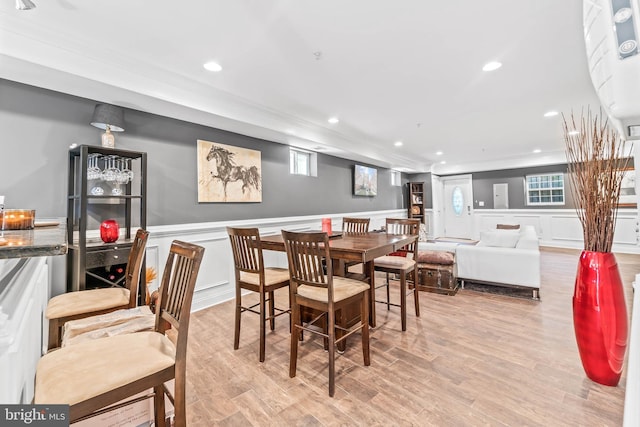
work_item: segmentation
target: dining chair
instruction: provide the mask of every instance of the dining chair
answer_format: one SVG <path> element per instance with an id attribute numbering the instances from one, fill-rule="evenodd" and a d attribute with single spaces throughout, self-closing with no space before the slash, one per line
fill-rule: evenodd
<path id="1" fill-rule="evenodd" d="M 361 218 L 343 217 L 342 225 L 342 229 L 343 233 L 367 233 L 369 230 L 370 218 Z M 348 275 L 350 266 L 351 267 L 355 265 L 363 264 L 361 262 L 353 261 L 345 261 L 344 269 L 345 275 Z"/>
<path id="2" fill-rule="evenodd" d="M 359 218 L 343 217 L 342 227 L 342 231 L 348 233 L 365 233 L 369 231 L 370 218 Z"/>
<path id="3" fill-rule="evenodd" d="M 292 314 L 292 323 L 290 365 L 289 377 L 294 378 L 296 374 L 298 347 L 303 331 L 320 335 L 328 343 L 329 365 L 329 396 L 333 397 L 335 392 L 335 351 L 338 344 L 357 331 L 361 331 L 364 366 L 370 366 L 368 311 L 369 283 L 332 275 L 329 239 L 326 233 L 304 233 L 290 232 L 283 230 L 282 234 L 287 254 L 291 283 L 290 287 Z M 344 312 L 348 306 L 360 303 L 360 320 L 354 325 L 348 328 L 336 325 L 336 311 Z M 305 308 L 321 313 L 304 325 L 301 316 L 301 312 Z M 323 261 L 326 261 L 327 269 L 323 269 Z"/>
<path id="4" fill-rule="evenodd" d="M 239 348 L 241 321 L 242 312 L 251 312 L 260 315 L 260 340 L 259 359 L 262 363 L 265 359 L 266 333 L 266 322 L 269 321 L 271 331 L 275 330 L 275 318 L 284 314 L 290 314 L 289 305 L 286 309 L 276 307 L 274 291 L 280 288 L 289 287 L 289 273 L 287 269 L 274 267 L 265 267 L 259 232 L 258 228 L 237 228 L 227 227 L 233 254 L 235 271 L 236 293 L 234 343 L 235 351 Z M 259 299 L 257 303 L 247 306 L 243 305 L 243 289 L 258 293 Z"/>
<path id="5" fill-rule="evenodd" d="M 124 287 L 116 287 L 93 289 L 65 293 L 54 297 L 49 300 L 44 314 L 49 321 L 49 327 L 48 350 L 60 347 L 62 334 L 61 329 L 67 321 L 98 315 L 125 308 L 134 308 L 137 304 L 137 297 L 140 280 L 141 267 L 149 232 L 139 228 L 133 240 L 125 271 Z"/>
<path id="6" fill-rule="evenodd" d="M 155 426 L 165 427 L 165 394 L 174 406 L 175 426 L 186 426 L 185 389 L 187 340 L 192 299 L 196 280 L 205 249 L 200 246 L 175 240 L 172 243 L 159 290 L 159 302 L 157 306 L 154 330 L 102 338 L 49 352 L 42 357 L 37 365 L 34 404 L 69 404 L 69 422 L 77 422 L 147 398 L 154 398 Z M 173 394 L 164 384 L 175 378 Z M 136 395 L 149 390 L 154 390 L 142 397 Z M 112 406 L 110 406 L 127 398 L 128 402 Z"/>
<path id="7" fill-rule="evenodd" d="M 391 305 L 400 307 L 401 311 L 401 325 L 402 331 L 406 331 L 406 311 L 407 279 L 410 275 L 414 283 L 413 292 L 415 304 L 415 313 L 416 317 L 420 317 L 419 300 L 419 291 L 416 285 L 418 278 L 418 268 L 416 260 L 417 242 L 417 238 L 419 233 L 420 219 L 404 219 L 386 218 L 386 233 L 393 235 L 415 235 L 416 239 L 411 243 L 391 254 L 385 256 L 379 257 L 374 260 L 374 270 L 386 273 L 386 282 L 382 285 L 377 287 L 386 287 L 386 301 L 375 301 L 386 303 L 388 311 Z M 395 304 L 390 302 L 390 293 L 389 274 L 397 274 L 400 278 L 400 304 Z"/>

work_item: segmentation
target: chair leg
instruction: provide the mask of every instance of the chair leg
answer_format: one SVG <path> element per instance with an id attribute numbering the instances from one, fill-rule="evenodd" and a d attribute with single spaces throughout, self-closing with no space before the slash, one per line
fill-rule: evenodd
<path id="1" fill-rule="evenodd" d="M 272 331 L 275 330 L 275 308 L 274 292 L 272 291 L 270 292 L 269 293 L 269 310 L 270 324 L 270 328 Z"/>
<path id="2" fill-rule="evenodd" d="M 301 337 L 301 329 L 297 327 L 301 324 L 300 307 L 295 303 L 291 306 L 292 314 L 292 329 L 291 338 L 290 361 L 290 370 L 289 374 L 290 378 L 296 377 L 298 342 Z"/>
<path id="3" fill-rule="evenodd" d="M 174 399 L 174 422 L 172 427 L 186 427 L 186 386 L 185 382 L 186 380 L 184 376 L 185 374 L 183 370 L 182 374 L 178 374 L 178 372 L 176 372 L 173 395 Z M 176 366 L 176 371 L 178 371 L 178 366 Z"/>
<path id="4" fill-rule="evenodd" d="M 48 346 L 48 350 L 55 348 L 60 347 L 60 327 L 58 319 L 49 319 L 49 327 Z"/>
<path id="5" fill-rule="evenodd" d="M 369 335 L 368 312 L 369 303 L 368 298 L 368 292 L 365 292 L 363 298 L 361 302 L 361 306 L 362 338 L 362 344 L 364 364 L 366 366 L 370 366 L 370 342 Z"/>
<path id="6" fill-rule="evenodd" d="M 333 397 L 335 393 L 335 342 L 336 338 L 335 333 L 335 310 L 329 309 L 327 314 L 328 318 L 329 351 L 329 396 Z"/>
<path id="7" fill-rule="evenodd" d="M 264 362 L 265 358 L 265 351 L 266 329 L 266 308 L 265 293 L 260 291 L 260 356 L 259 358 L 260 362 Z"/>
<path id="8" fill-rule="evenodd" d="M 386 272 L 386 287 L 387 305 L 387 310 L 390 310 L 390 277 L 389 272 Z"/>
<path id="9" fill-rule="evenodd" d="M 415 313 L 416 317 L 420 317 L 419 296 L 418 283 L 418 279 L 417 281 L 418 275 L 417 270 L 414 270 L 413 275 L 413 279 L 414 287 L 413 285 L 414 291 Z"/>
<path id="10" fill-rule="evenodd" d="M 240 289 L 236 285 L 236 295 L 235 318 L 234 342 L 234 350 L 237 350 L 239 347 L 240 332 L 241 320 L 241 303 L 242 305 Z"/>
<path id="11" fill-rule="evenodd" d="M 165 418 L 166 414 L 165 411 L 164 398 L 165 400 L 163 384 L 154 387 L 154 398 L 155 420 L 155 427 L 166 427 Z"/>
<path id="12" fill-rule="evenodd" d="M 401 271 L 400 278 L 400 296 L 401 302 L 400 300 L 401 310 L 401 321 L 402 331 L 406 331 L 406 273 Z"/>

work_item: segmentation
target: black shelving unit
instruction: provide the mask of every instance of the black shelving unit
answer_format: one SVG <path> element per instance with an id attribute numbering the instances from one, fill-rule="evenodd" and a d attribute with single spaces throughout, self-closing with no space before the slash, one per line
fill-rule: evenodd
<path id="1" fill-rule="evenodd" d="M 132 226 L 146 228 L 146 189 L 147 157 L 146 153 L 95 146 L 81 145 L 69 150 L 67 223 L 68 241 L 67 264 L 67 292 L 94 288 L 120 286 L 124 283 L 124 274 L 132 242 Z M 101 155 L 102 160 L 112 156 L 126 160 L 134 174 L 134 179 L 124 184 L 114 184 L 106 181 L 96 180 L 89 181 L 87 172 L 90 155 Z M 125 231 L 115 243 L 104 243 L 97 232 L 95 237 L 87 238 L 87 231 L 93 229 L 98 230 L 101 221 L 114 217 L 120 218 L 119 225 Z M 105 194 L 91 194 L 91 188 L 96 185 L 103 187 Z M 115 185 L 122 190 L 120 194 L 110 194 Z M 98 163 L 102 170 L 106 166 L 103 161 Z"/>
<path id="2" fill-rule="evenodd" d="M 425 201 L 424 182 L 407 182 L 408 189 L 407 193 L 408 197 L 407 205 L 408 209 L 408 218 L 415 218 L 420 219 L 421 223 L 425 223 Z"/>

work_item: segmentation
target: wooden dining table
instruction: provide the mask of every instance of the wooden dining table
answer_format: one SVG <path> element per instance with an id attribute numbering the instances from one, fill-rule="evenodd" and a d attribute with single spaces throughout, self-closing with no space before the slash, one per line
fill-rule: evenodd
<path id="1" fill-rule="evenodd" d="M 370 298 L 369 323 L 371 327 L 376 327 L 375 300 L 374 259 L 396 251 L 416 240 L 418 236 L 412 235 L 396 235 L 383 232 L 369 232 L 365 233 L 342 233 L 336 236 L 332 236 L 329 241 L 331 258 L 334 266 L 333 273 L 341 276 L 344 272 L 343 266 L 345 261 L 353 261 L 363 263 L 364 280 L 370 284 Z M 261 237 L 261 245 L 263 250 L 286 251 L 282 235 L 278 234 Z"/>

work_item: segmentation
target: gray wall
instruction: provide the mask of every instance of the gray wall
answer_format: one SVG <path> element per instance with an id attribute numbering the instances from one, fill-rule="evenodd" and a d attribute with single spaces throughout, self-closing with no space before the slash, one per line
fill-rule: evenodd
<path id="1" fill-rule="evenodd" d="M 405 207 L 403 187 L 391 187 L 389 170 L 378 168 L 378 195 L 374 197 L 357 197 L 352 195 L 353 161 L 318 153 L 318 177 L 290 176 L 288 146 L 195 124 L 128 109 L 125 112 L 126 132 L 115 133 L 117 148 L 148 152 L 148 225 L 159 225 L 241 219 L 394 209 Z M 5 208 L 37 209 L 37 217 L 66 217 L 66 191 L 69 144 L 80 144 L 99 145 L 101 131 L 89 124 L 96 101 L 72 96 L 0 79 L 0 195 L 6 195 Z M 197 203 L 196 143 L 199 139 L 262 151 L 263 203 Z"/>
<path id="2" fill-rule="evenodd" d="M 567 174 L 567 164 L 560 164 L 558 165 L 551 165 L 532 168 L 524 168 L 482 172 L 476 172 L 472 174 L 472 180 L 474 200 L 474 209 L 493 209 L 493 184 L 508 183 L 509 209 L 573 209 L 574 205 L 571 190 L 571 185 L 570 180 Z M 565 205 L 526 206 L 525 202 L 525 188 L 524 179 L 526 175 L 539 174 L 545 174 L 549 173 L 564 173 L 565 197 Z M 484 206 L 479 206 L 479 201 L 484 201 Z"/>

